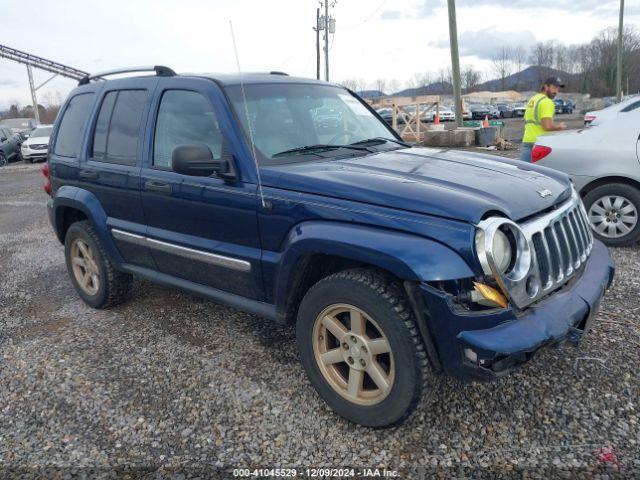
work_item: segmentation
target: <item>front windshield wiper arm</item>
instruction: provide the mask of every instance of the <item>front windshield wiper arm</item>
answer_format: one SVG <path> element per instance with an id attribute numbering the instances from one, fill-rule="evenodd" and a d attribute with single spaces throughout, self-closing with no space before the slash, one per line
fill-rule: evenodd
<path id="1" fill-rule="evenodd" d="M 375 137 L 366 139 L 350 144 L 351 145 L 361 145 L 377 143 L 389 142 L 393 142 L 406 147 L 411 147 L 411 145 L 403 141 L 391 138 L 381 137 Z"/>
<path id="2" fill-rule="evenodd" d="M 272 155 L 272 158 L 283 156 L 288 154 L 321 151 L 337 150 L 342 148 L 356 150 L 372 152 L 363 146 L 359 146 L 355 144 L 349 145 L 316 144 L 289 149 Z"/>

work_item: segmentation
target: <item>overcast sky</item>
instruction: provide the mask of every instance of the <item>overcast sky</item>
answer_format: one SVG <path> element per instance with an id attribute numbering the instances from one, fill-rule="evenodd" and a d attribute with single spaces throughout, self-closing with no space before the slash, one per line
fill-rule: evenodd
<path id="1" fill-rule="evenodd" d="M 26 0 L 19 2 L 0 0 L 2 15 L 0 43 L 80 69 L 93 72 L 126 66 L 164 64 L 180 72 L 236 72 L 236 67 L 228 20 L 233 21 L 242 69 L 246 71 L 282 70 L 294 75 L 315 77 L 315 35 L 312 29 L 318 2 L 314 0 L 66 0 L 62 1 Z M 372 83 L 376 78 L 397 79 L 402 83 L 416 72 L 446 68 L 450 65 L 446 0 L 338 0 L 332 14 L 337 18 L 337 32 L 330 42 L 331 81 L 360 76 Z M 601 29 L 617 25 L 619 0 L 457 0 L 461 63 L 488 70 L 492 48 L 503 45 L 528 47 L 537 41 L 554 40 L 568 44 L 586 42 Z M 22 105 L 31 103 L 25 66 L 0 58 L 0 110 L 17 100 Z M 64 97 L 75 84 L 71 79 L 55 79 L 38 91 L 41 104 L 58 91 Z M 640 0 L 626 3 L 626 24 L 640 27 Z M 50 77 L 47 72 L 35 71 L 36 85 Z"/>

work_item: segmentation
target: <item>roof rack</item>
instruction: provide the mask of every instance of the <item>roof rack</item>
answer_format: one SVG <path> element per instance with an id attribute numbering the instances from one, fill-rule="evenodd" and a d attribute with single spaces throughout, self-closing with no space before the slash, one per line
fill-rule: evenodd
<path id="1" fill-rule="evenodd" d="M 164 77 L 176 76 L 176 73 L 170 67 L 156 65 L 155 66 L 132 67 L 113 70 L 86 76 L 80 79 L 78 85 L 86 85 L 92 80 L 104 80 L 105 76 L 115 75 L 119 74 L 139 72 L 148 72 L 155 71 L 157 76 L 166 76 Z"/>
<path id="2" fill-rule="evenodd" d="M 290 76 L 286 73 L 287 72 L 278 71 L 270 71 L 269 74 L 274 75 Z"/>

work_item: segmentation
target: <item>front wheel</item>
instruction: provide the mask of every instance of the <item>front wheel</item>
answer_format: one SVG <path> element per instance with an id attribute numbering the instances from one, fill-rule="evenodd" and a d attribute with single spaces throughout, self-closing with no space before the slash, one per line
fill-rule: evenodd
<path id="1" fill-rule="evenodd" d="M 335 412 L 349 420 L 370 427 L 386 427 L 400 424 L 412 413 L 421 397 L 424 381 L 428 372 L 427 359 L 412 312 L 399 285 L 383 274 L 367 269 L 355 269 L 337 273 L 320 281 L 309 290 L 300 305 L 296 330 L 297 342 L 303 365 L 312 384 L 323 399 Z"/>
<path id="2" fill-rule="evenodd" d="M 0 152 L 0 167 L 6 166 L 8 162 L 7 159 L 7 157 L 3 154 L 5 153 Z"/>
<path id="3" fill-rule="evenodd" d="M 623 246 L 632 245 L 640 239 L 640 223 L 639 219 L 640 207 L 640 191 L 634 187 L 626 184 L 614 183 L 600 186 L 590 191 L 583 199 L 590 223 L 595 236 L 608 246 Z"/>

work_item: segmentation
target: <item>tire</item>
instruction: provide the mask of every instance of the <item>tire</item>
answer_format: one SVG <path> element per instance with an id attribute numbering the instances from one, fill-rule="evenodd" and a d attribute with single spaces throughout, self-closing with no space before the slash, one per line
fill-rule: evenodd
<path id="1" fill-rule="evenodd" d="M 65 239 L 65 256 L 67 268 L 72 284 L 83 301 L 93 308 L 102 309 L 122 303 L 126 298 L 129 292 L 132 279 L 131 275 L 116 270 L 105 251 L 95 230 L 88 221 L 81 221 L 72 224 L 67 231 Z M 73 261 L 76 257 L 74 253 L 75 249 L 81 250 L 79 244 L 84 243 L 85 248 L 90 249 L 92 262 L 85 260 L 85 268 L 80 267 L 81 271 L 87 272 L 87 268 L 98 277 L 96 282 L 92 281 L 90 286 L 82 286 L 74 269 Z M 90 288 L 92 284 L 94 288 Z"/>
<path id="2" fill-rule="evenodd" d="M 296 328 L 297 343 L 302 363 L 313 386 L 331 409 L 348 420 L 369 427 L 379 428 L 399 425 L 409 417 L 421 398 L 424 384 L 430 371 L 427 358 L 414 317 L 401 286 L 386 275 L 369 269 L 353 269 L 331 275 L 318 282 L 307 292 L 300 305 Z M 333 320 L 342 318 L 343 326 L 349 333 L 343 337 L 345 343 L 340 343 L 328 328 L 322 329 L 327 316 Z M 354 308 L 366 317 L 364 333 L 361 337 L 365 343 L 358 349 L 354 334 L 354 324 L 352 318 Z M 363 369 L 356 401 L 347 398 L 349 379 L 356 368 Z M 331 338 L 334 343 L 325 353 L 343 354 L 345 361 L 333 361 L 324 366 L 318 350 Z M 374 379 L 368 372 L 376 373 L 381 368 L 389 386 L 384 391 Z M 371 339 L 386 340 L 389 353 L 373 354 L 375 347 Z M 352 361 L 352 353 L 359 356 L 350 368 L 347 360 Z M 341 376 L 343 388 L 337 387 L 336 376 Z M 348 310 L 333 317 L 331 311 Z M 379 332 L 383 337 L 376 338 Z"/>
<path id="3" fill-rule="evenodd" d="M 640 240 L 640 191 L 631 185 L 619 183 L 612 183 L 597 187 L 589 192 L 583 199 L 594 236 L 609 246 L 629 246 Z M 616 235 L 610 235 L 609 225 L 616 229 Z M 611 216 L 610 222 L 601 221 L 607 214 Z M 624 233 L 625 227 L 629 231 Z M 606 225 L 606 230 L 602 230 Z"/>
<path id="4" fill-rule="evenodd" d="M 0 167 L 6 166 L 8 162 L 7 159 L 7 158 L 3 152 L 0 152 Z"/>

